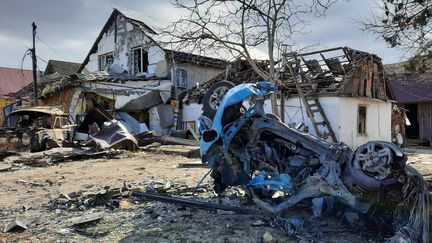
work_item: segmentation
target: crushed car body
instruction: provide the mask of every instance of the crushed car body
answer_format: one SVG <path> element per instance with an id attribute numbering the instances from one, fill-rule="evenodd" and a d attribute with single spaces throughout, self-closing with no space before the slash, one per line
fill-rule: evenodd
<path id="1" fill-rule="evenodd" d="M 20 151 L 28 151 L 35 152 L 44 150 L 55 147 L 59 147 L 65 141 L 72 141 L 75 125 L 68 115 L 59 109 L 54 107 L 44 107 L 29 107 L 17 109 L 8 115 L 8 119 L 14 119 L 15 126 L 11 127 L 2 128 L 1 132 L 2 134 L 0 139 L 3 151 L 11 150 Z"/>
<path id="2" fill-rule="evenodd" d="M 255 84 L 247 83 L 238 85 L 228 91 L 219 105 L 213 118 L 202 116 L 200 122 L 201 138 L 200 142 L 202 163 L 207 163 L 212 170 L 210 175 L 214 180 L 214 191 L 220 195 L 228 186 L 246 186 L 255 204 L 270 214 L 280 216 L 287 210 L 301 202 L 308 202 L 313 211 L 315 217 L 324 217 L 338 210 L 344 213 L 354 213 L 367 220 L 370 228 L 380 230 L 388 241 L 407 242 L 429 242 L 429 207 L 427 186 L 421 175 L 412 167 L 406 164 L 407 157 L 400 148 L 390 142 L 372 141 L 359 147 L 354 151 L 345 144 L 332 142 L 306 133 L 284 124 L 276 116 L 263 112 L 264 100 L 276 90 L 269 83 L 261 82 Z M 249 103 L 249 108 L 244 107 Z"/>

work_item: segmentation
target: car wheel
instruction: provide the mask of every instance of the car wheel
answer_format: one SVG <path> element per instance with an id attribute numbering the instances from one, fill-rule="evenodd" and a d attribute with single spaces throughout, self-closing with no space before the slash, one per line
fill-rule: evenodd
<path id="1" fill-rule="evenodd" d="M 211 119 L 215 116 L 217 110 L 224 97 L 229 90 L 235 86 L 232 82 L 226 81 L 221 81 L 210 87 L 210 88 L 205 94 L 203 100 L 203 115 Z"/>

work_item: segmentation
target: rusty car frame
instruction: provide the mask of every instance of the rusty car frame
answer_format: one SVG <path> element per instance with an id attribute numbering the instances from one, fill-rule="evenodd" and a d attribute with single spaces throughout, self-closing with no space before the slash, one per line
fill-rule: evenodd
<path id="1" fill-rule="evenodd" d="M 12 112 L 8 116 L 8 118 L 14 118 L 15 122 L 15 126 L 11 127 L 2 128 L 0 141 L 3 143 L 2 150 L 12 150 L 36 152 L 48 149 L 54 147 L 59 147 L 64 141 L 72 141 L 75 125 L 73 121 L 68 115 L 58 108 L 54 107 L 47 107 L 41 106 L 39 107 L 28 107 L 20 108 Z"/>

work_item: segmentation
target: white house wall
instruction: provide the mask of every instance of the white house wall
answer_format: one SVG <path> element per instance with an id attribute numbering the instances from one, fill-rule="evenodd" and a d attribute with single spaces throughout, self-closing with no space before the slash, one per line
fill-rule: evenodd
<path id="1" fill-rule="evenodd" d="M 380 140 L 391 142 L 391 125 L 392 103 L 380 100 L 363 98 L 340 97 L 339 101 L 341 113 L 340 111 L 341 140 L 351 147 L 355 148 L 369 141 Z M 359 105 L 366 106 L 366 134 L 364 135 L 357 134 L 358 110 Z"/>
<path id="2" fill-rule="evenodd" d="M 148 59 L 149 63 L 148 70 L 148 74 L 151 75 L 155 74 L 157 62 L 165 60 L 165 54 L 162 48 L 157 45 L 139 28 L 129 23 L 123 16 L 119 15 L 117 18 L 117 38 L 115 38 L 116 31 L 115 30 L 115 24 L 113 24 L 100 40 L 96 52 L 90 55 L 89 61 L 85 67 L 89 72 L 99 71 L 98 58 L 101 55 L 113 52 L 114 61 L 113 63 L 125 70 L 130 74 L 132 74 L 132 60 L 131 49 L 137 47 L 143 46 L 148 52 Z"/>
<path id="3" fill-rule="evenodd" d="M 295 126 L 301 123 L 305 124 L 308 128 L 309 133 L 316 135 L 314 128 L 310 120 L 307 116 L 307 113 L 304 106 L 301 102 L 298 97 L 292 97 L 285 100 L 285 110 L 284 119 L 286 124 L 290 124 Z M 338 97 L 320 97 L 319 100 L 330 123 L 335 133 L 336 138 L 339 140 L 340 134 L 340 130 L 339 101 Z M 272 113 L 271 104 L 269 99 L 265 101 L 264 109 L 266 113 Z M 321 116 L 317 116 L 316 120 L 321 120 Z M 280 105 L 278 105 L 278 109 L 280 112 Z"/>
<path id="4" fill-rule="evenodd" d="M 183 105 L 182 116 L 182 121 L 185 122 L 195 121 L 195 123 L 198 127 L 199 121 L 199 117 L 201 116 L 202 112 L 202 104 L 194 103 L 196 102 L 192 102 L 188 105 Z"/>
<path id="5" fill-rule="evenodd" d="M 351 147 L 355 148 L 369 141 L 376 140 L 391 141 L 391 102 L 374 99 L 351 97 L 320 97 L 319 100 L 329 121 L 338 141 L 342 141 Z M 300 111 L 300 101 L 297 96 L 285 100 L 285 123 L 290 124 L 297 124 L 302 121 L 308 128 L 310 133 L 316 135 L 316 134 L 311 122 L 307 116 L 306 111 L 303 105 L 303 112 Z M 361 135 L 357 134 L 358 110 L 359 105 L 364 105 L 367 107 L 366 122 L 366 135 Z M 271 113 L 271 108 L 270 101 L 266 100 L 264 109 L 267 113 Z"/>

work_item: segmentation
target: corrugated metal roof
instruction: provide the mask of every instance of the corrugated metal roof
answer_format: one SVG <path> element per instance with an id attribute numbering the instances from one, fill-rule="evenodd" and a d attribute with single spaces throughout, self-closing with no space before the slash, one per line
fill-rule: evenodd
<path id="1" fill-rule="evenodd" d="M 409 103 L 428 102 L 432 101 L 432 73 L 425 73 L 421 74 L 417 73 L 412 73 L 410 74 L 405 74 L 390 76 L 390 85 L 396 100 L 401 103 Z"/>
<path id="2" fill-rule="evenodd" d="M 11 95 L 15 93 L 33 81 L 32 70 L 23 70 L 19 69 L 11 68 L 0 67 L 0 95 Z"/>

